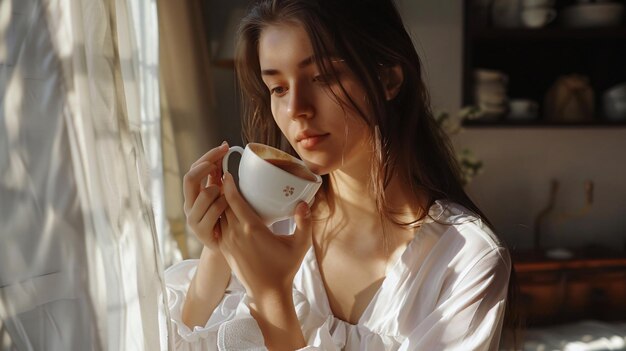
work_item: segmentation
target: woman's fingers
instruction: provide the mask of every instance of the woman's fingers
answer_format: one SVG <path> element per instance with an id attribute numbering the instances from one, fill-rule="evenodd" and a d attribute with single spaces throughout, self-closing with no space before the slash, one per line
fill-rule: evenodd
<path id="1" fill-rule="evenodd" d="M 221 176 L 222 178 L 222 169 L 221 165 L 220 165 L 215 168 L 215 169 L 210 171 L 207 182 L 207 186 L 212 185 L 216 185 L 221 187 L 222 185 Z"/>
<path id="2" fill-rule="evenodd" d="M 229 224 L 228 220 L 226 216 L 226 212 L 230 209 L 227 207 L 220 218 L 217 226 L 220 236 L 220 241 L 221 243 L 226 245 L 227 246 L 229 245 L 228 240 L 231 238 L 227 235 L 229 234 L 228 229 L 229 231 Z"/>
<path id="3" fill-rule="evenodd" d="M 307 248 L 310 246 L 312 239 L 312 225 L 311 210 L 306 202 L 302 202 L 297 205 L 295 215 L 296 229 L 293 237 L 299 242 L 303 243 Z"/>
<path id="4" fill-rule="evenodd" d="M 212 173 L 217 172 L 217 166 L 214 164 L 206 162 L 203 162 L 198 164 L 187 173 L 184 177 L 183 181 L 183 185 L 185 205 L 185 209 L 188 210 L 194 203 L 196 198 L 200 192 L 205 186 L 202 181 L 208 176 Z"/>
<path id="5" fill-rule="evenodd" d="M 220 162 L 228 150 L 228 145 L 224 142 L 221 146 L 211 150 L 204 155 L 193 164 L 190 169 L 185 175 L 183 180 L 184 198 L 184 209 L 186 214 L 189 212 L 195 201 L 198 195 L 204 186 L 201 182 L 208 177 L 209 179 L 209 184 L 215 184 L 221 172 L 221 166 Z"/>
<path id="6" fill-rule="evenodd" d="M 233 245 L 233 241 L 237 239 L 240 224 L 232 209 L 229 203 L 227 207 L 223 212 L 220 219 L 221 237 L 223 241 L 229 248 Z M 226 198 L 227 204 L 228 202 Z"/>
<path id="7" fill-rule="evenodd" d="M 228 144 L 225 140 L 221 145 L 217 147 L 212 149 L 207 152 L 192 164 L 190 168 L 192 168 L 197 164 L 201 162 L 207 161 L 210 162 L 215 162 L 217 161 L 216 157 L 216 153 L 217 155 L 221 154 L 223 158 L 223 156 L 228 149 Z"/>
<path id="8" fill-rule="evenodd" d="M 187 221 L 191 228 L 193 229 L 197 228 L 202 219 L 207 213 L 212 204 L 213 204 L 220 195 L 220 191 L 219 187 L 215 186 L 210 186 L 200 191 L 200 192 L 187 214 Z"/>
<path id="9" fill-rule="evenodd" d="M 189 215 L 191 209 L 194 205 L 200 193 L 205 187 L 202 183 L 202 179 L 206 178 L 207 176 L 216 166 L 206 162 L 204 162 L 197 165 L 184 176 L 183 183 L 184 207 L 184 211 L 186 215 Z"/>
<path id="10" fill-rule="evenodd" d="M 223 184 L 224 194 L 237 219 L 241 222 L 248 223 L 252 223 L 261 221 L 259 217 L 243 198 L 237 189 L 232 175 L 228 172 L 225 172 L 223 180 Z"/>
<path id="11" fill-rule="evenodd" d="M 198 226 L 204 231 L 206 231 L 213 235 L 215 234 L 214 229 L 215 229 L 220 217 L 229 205 L 223 195 L 217 198 L 211 205 L 208 209 L 205 214 L 200 221 Z"/>
<path id="12" fill-rule="evenodd" d="M 236 216 L 233 212 L 233 211 L 230 206 L 226 208 L 222 216 L 222 218 L 225 218 L 227 222 L 230 226 L 234 225 L 238 223 L 238 220 Z"/>

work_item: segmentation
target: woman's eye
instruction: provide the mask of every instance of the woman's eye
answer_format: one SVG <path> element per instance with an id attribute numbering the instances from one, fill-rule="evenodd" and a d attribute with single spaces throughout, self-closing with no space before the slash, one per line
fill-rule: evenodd
<path id="1" fill-rule="evenodd" d="M 270 90 L 271 94 L 274 95 L 279 95 L 279 96 L 284 95 L 284 94 L 286 91 L 287 90 L 283 87 L 278 86 L 280 87 L 275 87 L 271 89 Z"/>

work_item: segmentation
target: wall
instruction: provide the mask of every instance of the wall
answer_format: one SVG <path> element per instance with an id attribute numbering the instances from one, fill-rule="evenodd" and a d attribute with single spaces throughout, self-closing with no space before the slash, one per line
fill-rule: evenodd
<path id="1" fill-rule="evenodd" d="M 532 245 L 534 217 L 547 205 L 551 179 L 559 179 L 560 185 L 556 207 L 557 213 L 572 213 L 582 208 L 584 202 L 583 181 L 588 178 L 595 183 L 595 194 L 591 210 L 587 215 L 564 222 L 551 220 L 545 228 L 547 243 L 566 243 L 570 245 L 582 245 L 586 243 L 607 244 L 626 251 L 626 127 L 616 128 L 567 128 L 467 129 L 453 139 L 457 149 L 468 147 L 485 163 L 484 172 L 468 186 L 468 191 L 493 222 L 500 234 L 513 246 L 528 247 Z M 434 108 L 453 111 L 461 106 L 462 39 L 462 1 L 426 1 L 400 0 L 398 5 L 423 59 Z"/>
<path id="2" fill-rule="evenodd" d="M 558 128 L 530 129 L 468 129 L 453 139 L 457 148 L 470 147 L 485 163 L 484 171 L 468 187 L 468 191 L 491 220 L 502 237 L 514 247 L 531 247 L 534 218 L 547 203 L 551 179 L 558 179 L 561 183 L 556 206 L 557 213 L 575 212 L 584 205 L 583 181 L 590 178 L 595 183 L 595 195 L 591 210 L 587 215 L 561 223 L 553 221 L 546 226 L 546 243 L 577 245 L 588 243 L 607 244 L 626 251 L 626 128 L 611 128 L 565 129 Z M 462 1 L 432 1 L 398 0 L 398 5 L 422 58 L 434 109 L 453 111 L 459 108 L 461 103 L 462 43 Z M 234 96 L 234 78 L 231 71 L 215 68 L 218 115 L 222 117 L 222 135 L 231 142 L 239 142 L 239 114 Z M 213 11 L 212 38 L 218 38 L 229 6 L 242 5 L 241 1 L 228 4 L 214 1 Z"/>
<path id="3" fill-rule="evenodd" d="M 238 106 L 238 93 L 236 90 L 234 71 L 232 69 L 215 66 L 211 69 L 212 77 L 214 82 L 215 100 L 215 115 L 220 117 L 218 136 L 223 140 L 227 140 L 230 145 L 239 145 L 242 143 L 241 138 L 241 133 L 240 112 Z M 227 39 L 223 39 L 225 29 L 232 10 L 237 7 L 246 7 L 249 1 L 245 0 L 232 0 L 226 1 L 214 0 L 206 1 L 206 16 L 210 22 L 208 26 L 209 36 L 212 39 L 211 46 L 214 55 L 219 50 L 220 42 Z"/>

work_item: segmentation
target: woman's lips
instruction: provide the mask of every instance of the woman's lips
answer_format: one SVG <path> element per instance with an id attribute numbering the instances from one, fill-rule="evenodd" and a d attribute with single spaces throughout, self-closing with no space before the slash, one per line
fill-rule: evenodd
<path id="1" fill-rule="evenodd" d="M 319 135 L 309 136 L 299 140 L 298 143 L 301 147 L 308 150 L 313 149 L 322 142 L 330 135 L 328 134 L 323 134 Z"/>

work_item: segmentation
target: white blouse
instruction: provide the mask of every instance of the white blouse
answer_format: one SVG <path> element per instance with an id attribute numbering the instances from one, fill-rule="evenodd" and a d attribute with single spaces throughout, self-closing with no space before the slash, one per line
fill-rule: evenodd
<path id="1" fill-rule="evenodd" d="M 507 251 L 488 227 L 468 210 L 456 204 L 438 200 L 429 211 L 429 215 L 403 253 L 387 274 L 382 284 L 355 326 L 333 316 L 313 248 L 308 251 L 293 283 L 294 304 L 307 345 L 304 350 L 497 350 L 503 321 L 511 262 Z M 171 267 L 165 272 L 170 314 L 174 331 L 170 333 L 178 350 L 266 350 L 260 329 L 249 312 L 245 290 L 234 274 L 223 298 L 204 327 L 189 328 L 180 320 L 185 295 L 199 260 L 187 260 Z"/>

